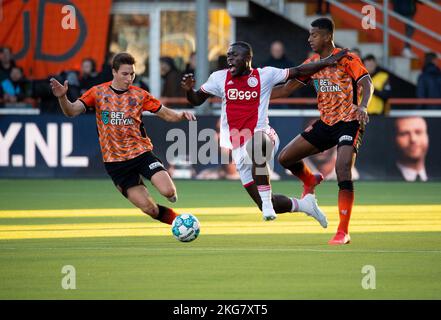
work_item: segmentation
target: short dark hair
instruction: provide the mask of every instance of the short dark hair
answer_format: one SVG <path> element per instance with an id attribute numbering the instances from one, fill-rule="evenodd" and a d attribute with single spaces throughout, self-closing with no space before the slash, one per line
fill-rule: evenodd
<path id="1" fill-rule="evenodd" d="M 317 28 L 326 30 L 333 35 L 335 27 L 334 23 L 331 19 L 324 17 L 321 18 L 319 18 L 313 21 L 311 24 L 312 27 L 317 27 Z"/>
<path id="2" fill-rule="evenodd" d="M 117 71 L 119 70 L 120 66 L 124 64 L 133 65 L 135 64 L 135 59 L 131 54 L 124 52 L 122 53 L 118 53 L 113 59 L 112 64 L 112 68 Z"/>
<path id="3" fill-rule="evenodd" d="M 253 52 L 252 48 L 250 44 L 244 41 L 239 41 L 232 44 L 230 45 L 233 46 L 238 46 L 246 50 L 248 54 L 252 57 L 253 56 Z"/>
<path id="4" fill-rule="evenodd" d="M 436 53 L 432 52 L 427 52 L 426 54 L 425 52 L 424 62 L 425 64 L 433 62 L 437 57 Z"/>
<path id="5" fill-rule="evenodd" d="M 370 54 L 366 55 L 363 59 L 363 61 L 372 61 L 376 62 L 376 59 L 374 55 L 373 54 Z"/>

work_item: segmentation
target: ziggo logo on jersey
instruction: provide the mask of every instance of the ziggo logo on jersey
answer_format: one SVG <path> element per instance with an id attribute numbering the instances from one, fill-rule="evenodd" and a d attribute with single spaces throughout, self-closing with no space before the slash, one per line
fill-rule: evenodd
<path id="1" fill-rule="evenodd" d="M 236 89 L 230 89 L 227 91 L 227 95 L 228 99 L 233 100 L 249 100 L 252 98 L 257 98 L 258 96 L 258 92 L 256 91 L 240 91 Z"/>

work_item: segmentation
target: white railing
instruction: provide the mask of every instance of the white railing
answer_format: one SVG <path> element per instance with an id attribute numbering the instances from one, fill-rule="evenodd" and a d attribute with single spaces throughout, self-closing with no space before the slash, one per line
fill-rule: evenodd
<path id="1" fill-rule="evenodd" d="M 426 4 L 426 5 L 431 7 L 436 10 L 441 12 L 441 6 L 437 4 L 432 1 L 426 0 L 419 0 L 419 2 Z"/>
<path id="2" fill-rule="evenodd" d="M 435 52 L 441 59 L 441 53 L 432 48 L 430 48 L 413 39 L 409 38 L 402 34 L 389 28 L 389 15 L 394 17 L 403 22 L 408 23 L 417 29 L 435 38 L 436 40 L 441 41 L 441 37 L 436 33 L 388 9 L 388 0 L 383 0 L 383 6 L 369 0 L 360 0 L 363 2 L 373 6 L 383 12 L 384 16 L 384 24 L 376 22 L 376 27 L 382 30 L 384 35 L 383 40 L 383 66 L 389 66 L 389 45 L 388 36 L 391 35 L 420 49 L 425 52 Z M 334 6 L 362 20 L 364 17 L 361 13 L 336 0 L 325 0 Z M 431 6 L 438 10 L 437 6 Z"/>
<path id="3" fill-rule="evenodd" d="M 397 13 L 392 10 L 387 10 L 387 14 L 405 23 L 410 25 L 416 29 L 420 31 L 441 42 L 441 36 L 437 33 L 436 33 L 417 23 Z M 365 3 L 373 6 L 381 11 L 385 12 L 384 6 L 378 4 L 372 1 L 368 0 L 360 0 Z M 385 4 L 389 1 L 384 1 Z"/>

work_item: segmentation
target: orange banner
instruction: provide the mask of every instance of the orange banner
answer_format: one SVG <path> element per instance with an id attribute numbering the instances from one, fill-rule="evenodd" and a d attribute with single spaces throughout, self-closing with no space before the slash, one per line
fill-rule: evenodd
<path id="1" fill-rule="evenodd" d="M 96 62 L 99 70 L 102 66 L 106 52 L 106 45 L 112 0 L 87 1 L 86 0 L 0 0 L 0 46 L 10 47 L 17 65 L 23 67 L 27 77 L 35 79 L 44 78 L 50 75 L 55 75 L 64 70 L 79 70 L 83 58 L 93 58 Z"/>

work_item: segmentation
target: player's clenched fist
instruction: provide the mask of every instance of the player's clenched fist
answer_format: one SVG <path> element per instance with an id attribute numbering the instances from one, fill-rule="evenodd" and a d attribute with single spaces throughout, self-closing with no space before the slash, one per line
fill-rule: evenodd
<path id="1" fill-rule="evenodd" d="M 181 81 L 181 86 L 184 90 L 188 91 L 192 89 L 195 85 L 195 80 L 192 73 L 190 73 L 184 75 Z"/>

